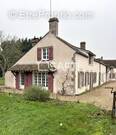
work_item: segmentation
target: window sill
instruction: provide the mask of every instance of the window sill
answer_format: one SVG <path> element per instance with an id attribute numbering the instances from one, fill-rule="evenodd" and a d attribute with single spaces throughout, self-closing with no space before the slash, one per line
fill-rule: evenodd
<path id="1" fill-rule="evenodd" d="M 40 61 L 51 61 L 48 59 L 43 59 Z"/>

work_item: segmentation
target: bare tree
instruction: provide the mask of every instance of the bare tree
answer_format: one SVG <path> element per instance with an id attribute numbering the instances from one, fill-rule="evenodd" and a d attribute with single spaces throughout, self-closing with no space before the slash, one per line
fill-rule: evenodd
<path id="1" fill-rule="evenodd" d="M 67 87 L 67 82 L 69 78 L 69 69 L 68 69 L 65 75 L 65 78 L 62 83 L 62 88 L 61 93 L 62 95 L 66 94 L 66 90 L 68 86 Z"/>
<path id="2" fill-rule="evenodd" d="M 74 84 L 72 83 L 74 83 L 73 79 L 74 77 L 72 73 L 72 69 L 68 68 L 66 71 L 62 71 L 64 70 L 60 71 L 61 73 L 60 72 L 61 75 L 59 81 L 58 79 L 59 86 L 60 84 L 59 92 L 58 93 L 62 95 L 69 94 L 70 93 L 71 94 L 72 93 L 73 95 L 74 88 Z"/>
<path id="3" fill-rule="evenodd" d="M 3 54 L 2 55 L 3 48 L 2 50 L 1 44 L 4 40 L 5 36 L 4 36 L 2 31 L 0 31 L 0 69 L 2 70 L 2 74 L 4 77 L 6 65 L 6 60 Z"/>
<path id="4" fill-rule="evenodd" d="M 6 66 L 6 60 L 3 54 L 0 52 L 0 68 L 2 72 L 2 75 L 4 78 Z"/>

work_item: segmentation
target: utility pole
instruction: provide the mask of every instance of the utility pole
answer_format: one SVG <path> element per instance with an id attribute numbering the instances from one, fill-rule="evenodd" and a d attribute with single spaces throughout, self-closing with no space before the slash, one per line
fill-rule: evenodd
<path id="1" fill-rule="evenodd" d="M 116 90 L 115 92 L 113 87 L 104 87 L 107 89 L 111 89 L 111 94 L 113 94 L 113 98 L 112 107 L 112 118 L 116 118 Z"/>
<path id="2" fill-rule="evenodd" d="M 116 91 L 111 90 L 113 91 L 110 92 L 113 94 L 113 99 L 112 112 L 112 118 L 116 118 Z"/>

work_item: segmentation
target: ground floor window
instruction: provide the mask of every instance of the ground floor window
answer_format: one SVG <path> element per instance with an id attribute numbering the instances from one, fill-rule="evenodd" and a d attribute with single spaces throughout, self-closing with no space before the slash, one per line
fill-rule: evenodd
<path id="1" fill-rule="evenodd" d="M 24 78 L 25 80 L 24 75 L 25 77 L 24 73 L 20 73 L 20 77 L 19 81 L 20 85 L 20 89 L 24 89 Z"/>
<path id="2" fill-rule="evenodd" d="M 20 84 L 23 85 L 24 85 L 24 73 L 21 73 L 20 76 Z"/>
<path id="3" fill-rule="evenodd" d="M 44 87 L 48 87 L 48 73 L 46 72 L 40 72 L 38 73 L 33 73 L 33 84 L 38 86 L 39 85 Z"/>
<path id="4" fill-rule="evenodd" d="M 95 71 L 93 74 L 93 83 L 96 83 L 97 81 L 97 73 Z"/>
<path id="5" fill-rule="evenodd" d="M 85 83 L 84 82 L 85 78 L 84 80 L 84 72 L 78 72 L 78 88 L 79 88 L 83 87 Z"/>
<path id="6" fill-rule="evenodd" d="M 89 84 L 89 72 L 85 72 L 85 86 L 88 86 Z"/>
<path id="7" fill-rule="evenodd" d="M 95 72 L 84 72 L 80 71 L 82 72 L 78 72 L 78 88 L 85 87 L 83 86 L 88 86 L 88 85 L 96 83 L 97 79 L 97 73 Z"/>

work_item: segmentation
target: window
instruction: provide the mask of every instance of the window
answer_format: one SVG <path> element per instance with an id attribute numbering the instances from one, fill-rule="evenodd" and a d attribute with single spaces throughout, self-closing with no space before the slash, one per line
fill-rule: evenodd
<path id="1" fill-rule="evenodd" d="M 44 87 L 48 87 L 48 73 L 46 72 L 43 72 L 39 73 L 34 73 L 33 80 L 33 84 L 35 85 L 39 85 Z"/>
<path id="2" fill-rule="evenodd" d="M 24 85 L 24 73 L 21 73 L 20 76 L 20 85 Z"/>
<path id="3" fill-rule="evenodd" d="M 43 61 L 49 60 L 53 60 L 53 46 L 49 46 L 51 47 L 46 47 L 42 48 L 38 47 L 40 48 L 37 48 L 37 59 L 38 61 L 45 60 Z"/>
<path id="4" fill-rule="evenodd" d="M 89 72 L 86 72 L 85 75 L 85 86 L 88 86 L 89 84 Z"/>
<path id="5" fill-rule="evenodd" d="M 42 51 L 42 60 L 48 60 L 49 59 L 48 48 L 43 48 Z"/>
<path id="6" fill-rule="evenodd" d="M 78 88 L 80 88 L 84 86 L 85 85 L 84 80 L 85 80 L 84 77 L 84 72 L 78 72 Z"/>
<path id="7" fill-rule="evenodd" d="M 97 73 L 95 71 L 93 74 L 93 83 L 96 83 L 97 81 Z"/>
<path id="8" fill-rule="evenodd" d="M 93 64 L 94 58 L 93 56 L 89 56 L 89 64 Z"/>
<path id="9" fill-rule="evenodd" d="M 37 73 L 35 73 L 34 76 L 34 85 L 37 85 L 38 81 L 37 80 Z"/>

